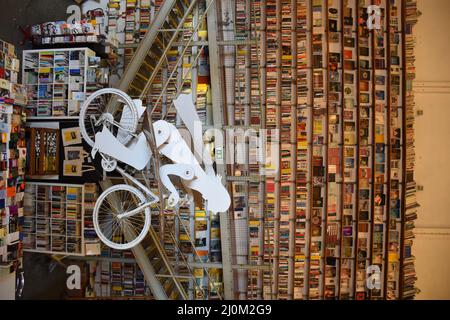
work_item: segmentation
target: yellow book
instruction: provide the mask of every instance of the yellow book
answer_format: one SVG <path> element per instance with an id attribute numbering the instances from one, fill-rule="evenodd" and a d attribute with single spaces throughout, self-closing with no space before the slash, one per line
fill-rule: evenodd
<path id="1" fill-rule="evenodd" d="M 322 134 L 323 131 L 322 120 L 314 120 L 314 131 L 313 129 L 314 134 Z"/>
<path id="2" fill-rule="evenodd" d="M 260 223 L 258 220 L 250 220 L 249 222 L 249 226 L 252 227 L 259 227 Z"/>
<path id="3" fill-rule="evenodd" d="M 206 92 L 208 88 L 208 84 L 197 84 L 197 92 Z"/>
<path id="4" fill-rule="evenodd" d="M 196 211 L 195 212 L 195 218 L 205 218 L 206 216 L 205 211 L 203 210 L 198 210 Z"/>
<path id="5" fill-rule="evenodd" d="M 186 234 L 181 234 L 179 238 L 180 241 L 190 241 L 189 236 Z"/>
<path id="6" fill-rule="evenodd" d="M 51 71 L 51 69 L 49 68 L 40 68 L 39 71 L 39 73 L 50 73 Z"/>
<path id="7" fill-rule="evenodd" d="M 398 262 L 398 254 L 394 252 L 390 252 L 388 256 L 388 261 L 391 262 Z"/>
<path id="8" fill-rule="evenodd" d="M 198 278 L 202 278 L 204 275 L 204 270 L 202 269 L 194 269 L 194 277 Z"/>
<path id="9" fill-rule="evenodd" d="M 238 55 L 242 56 L 246 55 L 247 51 L 244 49 L 240 49 L 242 50 L 238 50 Z"/>
<path id="10" fill-rule="evenodd" d="M 301 150 L 307 149 L 308 145 L 308 142 L 306 141 L 301 141 L 297 143 L 297 149 L 303 149 Z"/>
<path id="11" fill-rule="evenodd" d="M 375 137 L 376 143 L 384 143 L 384 135 L 376 135 Z"/>

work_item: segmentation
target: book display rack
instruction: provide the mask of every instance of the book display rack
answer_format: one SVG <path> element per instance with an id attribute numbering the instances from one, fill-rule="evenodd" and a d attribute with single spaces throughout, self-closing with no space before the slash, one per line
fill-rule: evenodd
<path id="1" fill-rule="evenodd" d="M 120 260 L 133 259 L 133 254 L 129 251 L 120 251 L 109 249 L 105 247 L 100 256 L 116 259 L 114 261 L 100 260 L 97 261 L 93 260 L 88 262 L 89 266 L 89 275 L 92 291 L 88 294 L 86 294 L 86 298 L 90 297 L 97 298 L 110 298 L 112 299 L 122 297 L 143 297 L 151 295 L 145 282 L 143 274 L 135 262 L 124 262 Z"/>
<path id="2" fill-rule="evenodd" d="M 27 153 L 25 138 L 25 114 L 24 109 L 26 102 L 26 98 L 23 87 L 17 83 L 17 75 L 20 68 L 20 60 L 17 60 L 15 46 L 0 40 L 0 149 L 2 157 L 0 163 L 0 214 L 1 218 L 0 225 L 0 278 L 7 274 L 13 273 L 22 267 L 23 249 L 20 232 L 23 227 L 23 202 L 25 183 L 25 165 Z"/>
<path id="3" fill-rule="evenodd" d="M 108 20 L 109 34 L 113 35 L 112 38 L 120 44 L 124 44 L 125 48 L 120 50 L 121 55 L 124 57 L 124 62 L 123 66 L 126 67 L 131 60 L 135 51 L 135 47 L 133 45 L 138 44 L 143 38 L 147 30 L 148 30 L 160 4 L 156 4 L 151 0 L 109 0 L 108 5 Z"/>
<path id="4" fill-rule="evenodd" d="M 98 191 L 98 186 L 94 183 L 84 185 L 84 232 L 85 251 L 86 255 L 96 255 L 100 254 L 101 250 L 101 244 L 99 239 L 94 228 L 93 217 L 93 211 L 99 194 Z"/>
<path id="5" fill-rule="evenodd" d="M 152 109 L 153 122 L 164 118 L 182 129 L 182 122 L 172 104 L 176 94 L 192 92 L 197 111 L 205 129 L 213 125 L 213 103 L 223 114 L 214 118 L 215 124 L 224 117 L 223 130 L 233 129 L 234 148 L 226 150 L 227 163 L 225 176 L 232 199 L 228 217 L 209 212 L 206 203 L 180 204 L 170 209 L 162 196 L 158 214 L 152 214 L 152 227 L 146 240 L 153 244 L 134 251 L 137 259 L 144 252 L 151 263 L 167 265 L 156 271 L 162 279 L 174 269 L 180 279 L 161 281 L 166 286 L 181 283 L 190 299 L 219 299 L 231 292 L 239 299 L 323 300 L 391 300 L 414 299 L 417 292 L 413 246 L 415 222 L 419 206 L 416 199 L 414 133 L 415 104 L 412 83 L 415 77 L 414 28 L 418 17 L 416 0 L 237 0 L 214 3 L 218 12 L 217 30 L 208 30 L 204 13 L 210 1 L 198 1 L 166 56 L 166 46 L 177 23 L 170 15 L 164 22 L 151 50 L 143 63 L 158 73 L 136 74 L 142 83 L 151 82 L 145 89 L 144 105 Z M 108 249 L 99 240 L 93 226 L 93 208 L 101 191 L 98 184 L 75 184 L 78 180 L 24 183 L 26 155 L 25 129 L 20 128 L 26 111 L 29 120 L 76 120 L 82 103 L 89 95 L 101 87 L 99 69 L 104 65 L 89 48 L 29 50 L 23 52 L 23 88 L 16 84 L 20 64 L 8 45 L 0 41 L 0 106 L 1 160 L 0 211 L 5 218 L 0 226 L 0 264 L 10 263 L 21 256 L 21 230 L 24 250 L 82 260 L 90 284 L 82 298 L 106 298 L 153 297 L 132 252 Z M 113 70 L 120 77 L 147 32 L 164 0 L 108 0 L 108 26 L 121 45 L 119 52 L 125 63 Z M 29 149 L 27 178 L 57 175 L 63 165 L 59 162 L 61 130 L 72 129 L 43 122 L 43 129 L 31 124 L 28 129 Z M 208 36 L 217 32 L 219 40 L 210 42 L 220 56 L 210 69 Z M 142 175 L 153 191 L 159 188 L 153 174 Z M 231 240 L 221 229 L 220 222 L 230 223 Z M 210 96 L 218 88 L 223 97 Z M 138 94 L 137 88 L 127 91 L 132 95 Z M 121 177 L 103 175 L 112 181 Z"/>
<path id="6" fill-rule="evenodd" d="M 23 81 L 28 93 L 27 115 L 28 119 L 50 119 L 55 118 L 59 119 L 68 118 L 78 119 L 77 115 L 81 107 L 82 102 L 86 99 L 89 94 L 99 89 L 97 79 L 94 72 L 91 69 L 97 66 L 98 62 L 93 51 L 86 48 L 79 49 L 30 50 L 23 51 Z"/>
<path id="7" fill-rule="evenodd" d="M 414 260 L 412 249 L 414 222 L 417 216 L 416 187 L 414 180 L 414 98 L 411 84 L 415 76 L 413 27 L 417 21 L 416 1 L 410 0 L 272 0 L 250 1 L 240 0 L 235 5 L 235 38 L 242 40 L 257 39 L 259 46 L 236 46 L 234 66 L 232 72 L 225 67 L 225 74 L 235 72 L 236 83 L 226 91 L 235 93 L 233 102 L 227 101 L 228 126 L 245 126 L 257 124 L 266 129 L 279 131 L 279 137 L 267 140 L 279 146 L 279 161 L 263 168 L 249 165 L 232 165 L 230 173 L 244 178 L 265 173 L 265 185 L 247 181 L 231 182 L 235 238 L 246 231 L 248 236 L 241 248 L 235 248 L 237 262 L 256 266 L 264 262 L 270 271 L 235 271 L 238 279 L 246 279 L 248 286 L 245 290 L 238 280 L 239 298 L 296 299 L 411 299 L 416 295 Z M 259 107 L 261 123 L 253 115 Z M 265 202 L 259 208 L 258 199 Z"/>
<path id="8" fill-rule="evenodd" d="M 54 184 L 50 185 L 43 183 L 28 182 L 26 186 L 24 201 L 24 222 L 23 235 L 24 239 L 23 243 L 25 251 L 55 254 L 75 255 L 84 255 L 85 251 L 84 244 L 84 185 Z"/>

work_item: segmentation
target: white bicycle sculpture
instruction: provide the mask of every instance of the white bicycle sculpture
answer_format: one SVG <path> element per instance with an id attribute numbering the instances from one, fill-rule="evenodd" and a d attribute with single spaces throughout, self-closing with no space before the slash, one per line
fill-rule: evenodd
<path id="1" fill-rule="evenodd" d="M 163 120 L 152 123 L 155 140 L 155 150 L 151 149 L 144 132 L 136 133 L 139 120 L 145 110 L 140 100 L 133 100 L 125 93 L 119 90 L 110 88 L 97 91 L 86 100 L 81 109 L 79 123 L 83 138 L 92 148 L 92 156 L 100 155 L 102 168 L 108 172 L 117 171 L 135 185 L 121 184 L 111 186 L 100 195 L 94 207 L 93 216 L 94 227 L 101 241 L 112 248 L 122 250 L 129 249 L 140 243 L 149 231 L 151 220 L 150 207 L 160 201 L 165 195 L 158 196 L 124 170 L 118 166 L 118 162 L 126 164 L 137 170 L 143 170 L 149 163 L 153 154 L 157 152 L 173 162 L 159 167 L 159 177 L 162 183 L 169 192 L 168 205 L 172 208 L 180 202 L 179 193 L 168 176 L 178 176 L 186 189 L 198 191 L 206 201 L 208 210 L 214 212 L 224 212 L 229 208 L 231 201 L 229 194 L 212 168 L 211 163 L 205 162 L 205 171 L 199 163 L 175 126 Z M 199 120 L 192 101 L 192 95 L 181 95 L 173 102 L 187 128 L 193 133 L 194 122 Z"/>

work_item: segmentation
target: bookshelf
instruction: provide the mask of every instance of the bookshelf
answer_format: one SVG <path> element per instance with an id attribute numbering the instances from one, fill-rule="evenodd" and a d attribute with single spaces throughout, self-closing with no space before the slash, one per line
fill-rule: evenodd
<path id="1" fill-rule="evenodd" d="M 102 251 L 102 257 L 108 256 L 115 261 L 99 260 L 93 260 L 88 262 L 89 266 L 89 275 L 92 291 L 89 296 L 97 298 L 108 297 L 114 299 L 122 297 L 147 297 L 151 294 L 145 282 L 143 274 L 135 262 L 126 262 L 122 261 L 133 258 L 131 251 L 122 252 L 106 248 Z"/>
<path id="2" fill-rule="evenodd" d="M 27 89 L 28 98 L 27 111 L 27 117 L 29 120 L 40 119 L 78 119 L 78 113 L 83 102 L 89 94 L 99 89 L 96 72 L 98 61 L 96 57 L 95 52 L 87 48 L 82 48 L 78 49 L 29 50 L 23 51 L 23 64 L 22 68 L 23 82 Z"/>
<path id="3" fill-rule="evenodd" d="M 22 246 L 21 229 L 23 225 L 23 203 L 26 159 L 27 153 L 25 138 L 25 116 L 24 109 L 26 102 L 23 87 L 17 83 L 20 66 L 20 60 L 17 59 L 15 47 L 11 44 L 0 40 L 0 132 L 1 136 L 0 145 L 2 156 L 0 163 L 0 214 L 2 218 L 0 222 L 0 278 L 7 274 L 12 274 L 22 268 L 22 261 L 23 253 Z"/>
<path id="4" fill-rule="evenodd" d="M 405 170 L 405 186 L 403 214 L 404 227 L 402 237 L 402 260 L 401 279 L 402 285 L 400 293 L 402 299 L 414 299 L 416 292 L 415 283 L 417 279 L 414 264 L 415 259 L 412 251 L 414 235 L 414 222 L 417 218 L 419 204 L 417 202 L 416 193 L 417 187 L 414 179 L 415 159 L 414 136 L 414 121 L 415 113 L 414 92 L 412 88 L 412 82 L 415 78 L 415 70 L 414 63 L 415 59 L 414 50 L 414 41 L 413 29 L 418 19 L 416 1 L 406 0 L 404 4 L 403 24 L 404 28 L 403 39 L 404 43 L 403 52 L 404 61 L 403 64 L 405 80 L 404 89 L 405 94 L 404 101 L 404 120 L 403 124 L 405 147 L 405 162 L 404 166 Z"/>
<path id="5" fill-rule="evenodd" d="M 359 160 L 358 162 L 359 147 L 357 135 L 357 125 L 359 122 L 359 114 L 355 97 L 355 92 L 358 96 L 358 88 L 355 82 L 359 76 L 354 64 L 359 65 L 357 44 L 358 31 L 355 23 L 357 10 L 355 0 L 346 7 L 341 3 L 342 18 L 341 29 L 343 40 L 344 53 L 342 56 L 343 61 L 344 83 L 341 93 L 342 95 L 343 111 L 341 129 L 343 136 L 343 169 L 342 184 L 343 188 L 342 207 L 340 230 L 340 262 L 338 274 L 339 287 L 337 296 L 341 299 L 349 299 L 353 298 L 355 272 L 355 268 L 354 264 L 355 256 L 357 217 L 358 199 L 356 191 L 358 187 L 357 173 L 359 169 Z M 346 29 L 347 37 L 343 36 Z"/>
<path id="6" fill-rule="evenodd" d="M 255 184 L 253 191 L 262 203 L 260 225 L 252 212 L 251 194 L 246 183 L 231 182 L 236 242 L 244 233 L 240 219 L 248 217 L 248 262 L 256 268 L 248 272 L 235 271 L 239 281 L 248 281 L 246 298 L 349 300 L 412 299 L 416 293 L 415 282 L 414 257 L 412 253 L 414 221 L 417 216 L 414 175 L 414 99 L 411 82 L 414 77 L 414 39 L 412 31 L 417 19 L 416 1 L 410 0 L 264 0 L 260 1 L 237 1 L 235 11 L 236 39 L 259 39 L 257 48 L 236 47 L 234 66 L 226 63 L 225 74 L 235 74 L 236 82 L 226 82 L 226 97 L 235 97 L 227 102 L 228 125 L 248 125 L 247 117 L 252 114 L 253 92 L 258 92 L 262 128 L 280 131 L 279 139 L 268 139 L 279 146 L 279 162 L 270 168 L 259 167 L 266 180 L 265 184 Z M 373 5 L 380 7 L 380 26 L 371 29 L 367 23 L 368 8 Z M 229 173 L 240 177 L 256 174 L 244 165 L 231 165 Z M 259 70 L 259 83 L 254 87 L 246 67 Z M 271 271 L 256 272 L 257 263 L 266 265 Z M 237 250 L 235 256 L 242 261 L 242 250 Z M 257 229 L 262 235 L 262 241 L 256 241 Z M 245 297 L 239 284 L 239 298 Z M 254 252 L 262 252 L 256 260 Z M 278 166 L 280 170 L 269 170 Z"/>
<path id="7" fill-rule="evenodd" d="M 80 256 L 85 255 L 84 222 L 84 185 L 39 183 L 35 182 L 29 182 L 26 186 L 24 201 L 24 225 L 23 229 L 24 241 L 24 251 Z"/>

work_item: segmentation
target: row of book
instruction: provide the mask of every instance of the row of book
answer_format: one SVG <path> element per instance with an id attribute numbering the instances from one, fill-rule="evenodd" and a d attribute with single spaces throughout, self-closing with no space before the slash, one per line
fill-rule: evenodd
<path id="1" fill-rule="evenodd" d="M 124 17 L 125 21 L 124 36 L 124 44 L 133 44 L 138 43 L 142 40 L 150 26 L 151 22 L 153 19 L 155 13 L 155 9 L 150 0 L 125 0 L 125 8 Z M 126 67 L 130 61 L 135 51 L 133 48 L 126 48 L 124 52 L 125 54 L 124 60 L 125 58 L 124 66 Z"/>
<path id="2" fill-rule="evenodd" d="M 18 60 L 15 51 L 15 47 L 11 44 L 0 40 L 0 79 L 4 79 L 10 83 L 17 84 L 18 82 L 18 76 L 20 69 L 20 60 Z M 4 88 L 9 89 L 10 88 Z"/>
<path id="3" fill-rule="evenodd" d="M 415 78 L 415 64 L 414 46 L 415 42 L 413 33 L 413 29 L 418 19 L 417 2 L 414 0 L 407 0 L 405 3 L 405 58 L 406 89 L 405 96 L 405 123 L 406 149 L 405 153 L 406 161 L 405 173 L 406 175 L 404 219 L 403 246 L 402 250 L 404 260 L 401 272 L 402 280 L 402 297 L 405 299 L 413 299 L 418 291 L 415 285 L 417 278 L 415 268 L 415 258 L 412 251 L 414 235 L 414 222 L 417 218 L 418 203 L 416 197 L 416 184 L 414 180 L 415 159 L 414 140 L 414 121 L 415 113 L 414 92 L 412 89 L 412 82 Z"/>
<path id="4" fill-rule="evenodd" d="M 24 205 L 24 225 L 23 229 L 24 243 L 24 249 L 35 251 L 54 252 L 72 254 L 82 254 L 84 251 L 82 247 L 83 239 L 82 231 L 83 211 L 82 195 L 80 186 L 70 185 L 47 185 L 32 183 L 27 183 L 25 188 Z"/>
<path id="5" fill-rule="evenodd" d="M 97 83 L 102 83 L 101 79 L 101 75 L 97 74 L 96 70 L 98 63 L 94 52 L 88 49 L 70 49 L 66 50 L 56 50 L 24 51 L 23 57 L 24 69 L 23 79 L 27 89 L 28 101 L 27 109 L 28 116 L 39 117 L 53 117 L 74 116 L 78 115 L 82 102 L 93 92 L 99 89 Z"/>
<path id="6" fill-rule="evenodd" d="M 144 276 L 137 263 L 127 262 L 122 262 L 121 259 L 132 259 L 134 255 L 129 251 L 119 251 L 103 247 L 101 257 L 114 259 L 113 261 L 99 260 L 97 261 L 93 260 L 89 262 L 89 267 L 90 291 L 86 293 L 86 297 L 106 298 L 125 297 L 139 297 L 150 296 L 150 291 L 145 281 Z"/>
<path id="7" fill-rule="evenodd" d="M 84 230 L 83 228 L 84 234 L 85 251 L 86 255 L 95 255 L 100 254 L 101 250 L 100 241 L 97 235 L 94 227 L 93 218 L 93 212 L 98 196 L 98 186 L 94 183 L 84 184 Z"/>
<path id="8" fill-rule="evenodd" d="M 247 272 L 236 271 L 238 279 L 248 283 L 247 298 L 265 297 L 275 299 L 400 299 L 414 296 L 415 274 L 411 250 L 416 209 L 414 178 L 413 99 L 410 82 L 414 74 L 412 25 L 417 21 L 415 1 L 406 2 L 406 8 L 402 8 L 402 1 L 376 1 L 381 13 L 379 26 L 374 30 L 367 22 L 367 9 L 373 2 L 352 0 L 313 1 L 302 0 L 293 5 L 291 1 L 266 1 L 264 9 L 259 1 L 236 1 L 235 37 L 243 40 L 257 38 L 251 32 L 258 29 L 266 47 L 236 46 L 235 82 L 227 82 L 226 90 L 235 93 L 235 100 L 227 105 L 229 125 L 252 125 L 253 102 L 262 97 L 265 108 L 264 120 L 268 129 L 278 130 L 280 139 L 269 140 L 279 146 L 278 163 L 271 166 L 276 170 L 266 172 L 264 225 L 260 223 L 252 197 L 265 192 L 257 183 L 232 182 L 235 235 L 237 243 L 242 237 L 241 219 L 248 220 L 248 253 L 237 248 L 236 257 L 246 255 L 252 264 L 260 263 L 261 235 L 264 231 L 264 262 L 272 266 L 271 270 L 263 273 L 251 270 Z M 250 164 L 236 165 L 232 169 L 235 176 L 259 175 Z M 261 93 L 253 89 L 252 69 L 259 69 L 261 82 L 254 82 Z M 406 31 L 402 25 L 402 15 L 407 17 Z M 401 56 L 403 47 L 408 55 Z M 405 44 L 401 38 L 406 33 Z"/>

